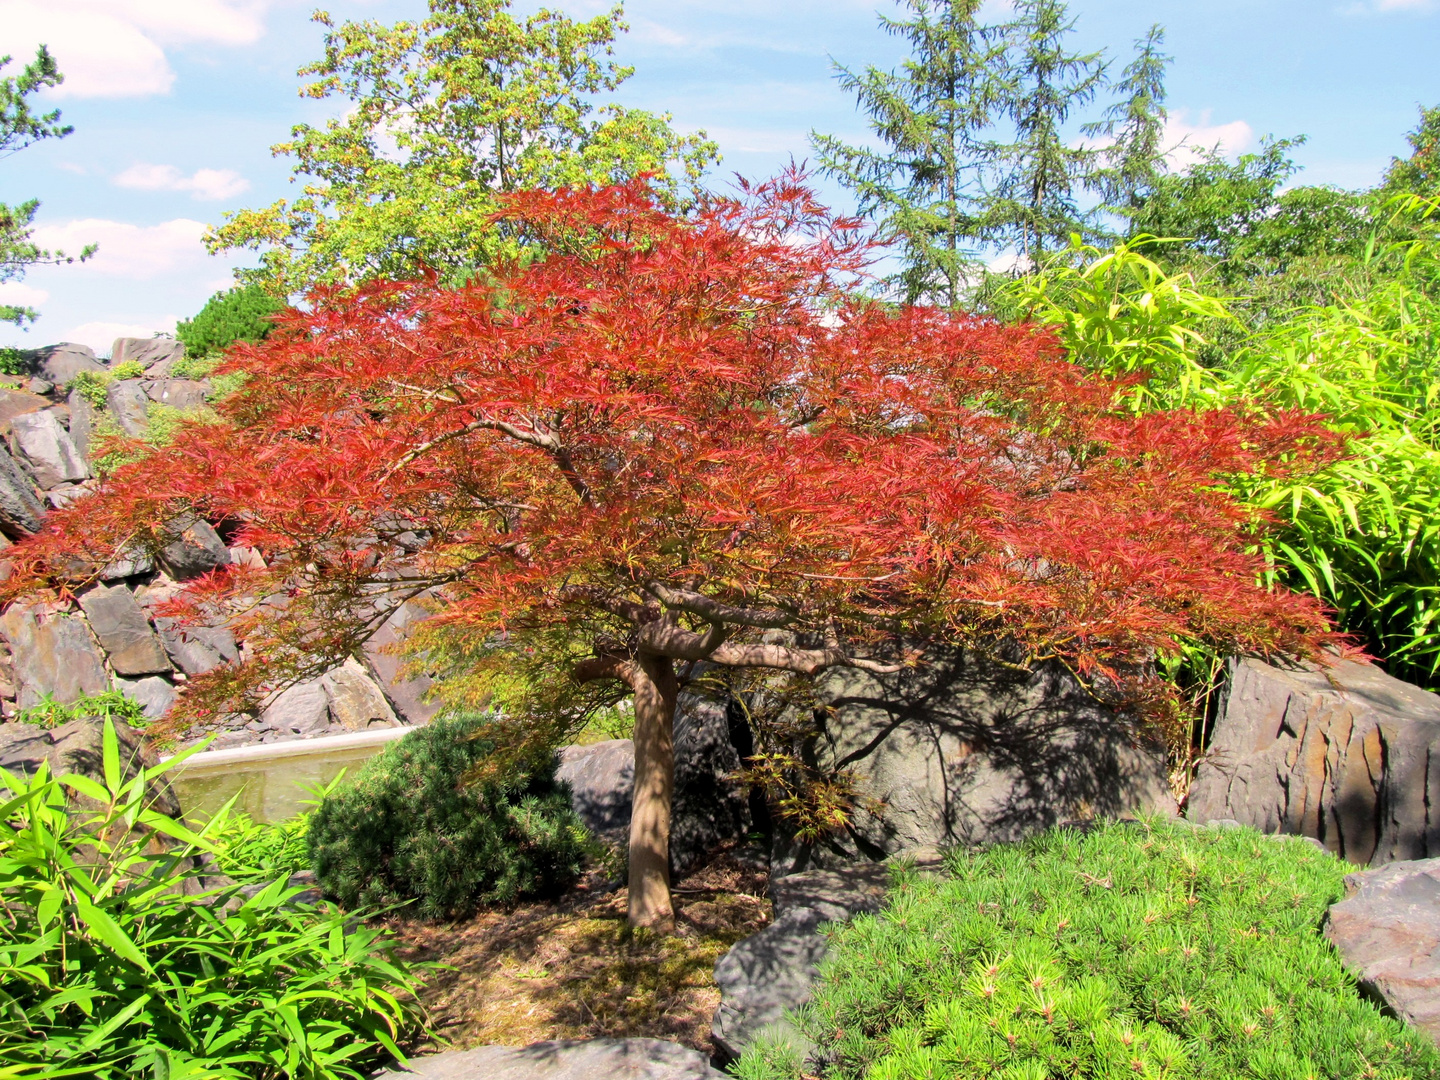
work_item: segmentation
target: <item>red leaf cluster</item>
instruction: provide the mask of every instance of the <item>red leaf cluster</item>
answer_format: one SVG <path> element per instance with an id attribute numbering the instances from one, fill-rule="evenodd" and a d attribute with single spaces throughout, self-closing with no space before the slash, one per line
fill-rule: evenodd
<path id="1" fill-rule="evenodd" d="M 1340 452 L 1312 415 L 1167 412 L 1137 417 L 1117 405 L 1118 385 L 1081 372 L 1042 331 L 856 299 L 868 250 L 855 222 L 832 219 L 793 175 L 685 218 L 664 213 L 641 184 L 596 191 L 521 194 L 510 201 L 502 224 L 533 236 L 547 255 L 451 289 L 430 278 L 317 295 L 266 344 L 238 349 L 228 363 L 251 379 L 220 407 L 220 422 L 185 424 L 172 444 L 125 468 L 15 551 L 9 597 L 43 586 L 76 588 L 76 555 L 99 567 L 123 550 L 164 544 L 167 524 L 186 509 L 239 526 L 236 541 L 260 549 L 268 568 L 221 571 L 191 586 L 195 604 L 234 613 L 268 674 L 352 651 L 384 610 L 381 598 L 432 590 L 441 620 L 462 634 L 543 629 L 602 656 L 645 648 L 690 660 L 697 649 L 723 662 L 766 662 L 759 648 L 776 628 L 852 657 L 931 637 L 1060 658 L 1080 672 L 1107 673 L 1186 638 L 1246 652 L 1310 655 L 1330 640 L 1327 620 L 1312 600 L 1258 586 L 1259 561 L 1248 551 L 1259 523 L 1219 485 L 1226 473 L 1306 471 Z M 687 644 L 671 654 L 638 632 L 655 621 L 672 623 Z M 246 678 L 227 672 L 210 693 L 233 692 Z M 705 602 L 662 601 L 666 588 Z"/>

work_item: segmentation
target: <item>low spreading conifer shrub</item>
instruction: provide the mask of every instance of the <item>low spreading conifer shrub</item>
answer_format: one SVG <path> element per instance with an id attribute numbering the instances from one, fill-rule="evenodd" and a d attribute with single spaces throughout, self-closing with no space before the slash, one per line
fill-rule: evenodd
<path id="1" fill-rule="evenodd" d="M 824 1062 L 824 1077 L 875 1080 L 1114 1080 L 1121 1077 L 1154 1080 L 1417 1080 L 1440 1076 L 1440 1053 L 1423 1037 L 1364 1000 L 1319 928 L 1326 908 L 1341 896 L 1347 865 L 1299 839 L 1274 840 L 1247 829 L 1191 829 L 1182 824 L 1112 823 L 1087 833 L 1062 828 L 1028 843 L 951 856 L 945 876 L 902 875 L 884 910 L 839 931 L 812 1003 L 799 1018 Z M 802 1062 L 794 1047 L 776 1038 L 751 1047 L 735 1070 L 747 1080 L 799 1080 Z"/>
<path id="2" fill-rule="evenodd" d="M 587 845 L 586 832 L 571 807 L 567 790 L 555 780 L 554 757 L 504 769 L 503 775 L 473 780 L 494 744 L 476 737 L 479 718 L 440 718 L 402 738 L 365 763 L 353 782 L 328 794 L 313 813 L 308 834 L 312 866 L 322 888 L 348 906 L 415 901 L 414 910 L 426 918 L 459 918 L 483 905 L 509 903 L 526 896 L 553 894 L 570 884 L 579 873 Z"/>
<path id="3" fill-rule="evenodd" d="M 236 341 L 257 342 L 264 340 L 273 328 L 272 317 L 284 308 L 284 304 L 254 284 L 219 291 L 211 297 L 193 319 L 178 322 L 175 335 L 186 346 L 186 361 L 192 362 L 223 351 Z M 172 367 L 172 375 L 189 378 L 191 373 L 177 374 Z"/>

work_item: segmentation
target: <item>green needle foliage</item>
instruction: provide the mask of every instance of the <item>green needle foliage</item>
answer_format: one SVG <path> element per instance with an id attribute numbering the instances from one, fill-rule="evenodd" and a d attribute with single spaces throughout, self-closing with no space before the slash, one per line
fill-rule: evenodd
<path id="1" fill-rule="evenodd" d="M 29 98 L 43 89 L 60 85 L 64 80 L 53 57 L 43 44 L 38 50 L 35 59 L 16 76 L 0 78 L 0 157 L 7 156 L 44 139 L 65 137 L 72 133 L 73 127 L 61 124 L 59 110 L 38 114 L 32 110 Z M 0 283 L 21 279 L 28 267 L 39 264 L 62 264 L 86 260 L 98 249 L 93 245 L 87 246 L 77 257 L 39 248 L 31 239 L 39 201 L 33 199 L 13 206 L 0 203 Z M 38 318 L 38 312 L 28 307 L 0 304 L 0 321 L 22 326 Z M 0 70 L 11 62 L 11 56 L 0 57 Z"/>
<path id="2" fill-rule="evenodd" d="M 1030 842 L 949 856 L 944 877 L 903 877 L 881 915 L 861 917 L 839 932 L 801 1026 L 829 1065 L 824 1075 L 835 1080 L 1131 1080 L 1417 1080 L 1440 1075 L 1440 1054 L 1426 1038 L 1365 1002 L 1318 927 L 1327 907 L 1342 896 L 1347 865 L 1301 839 L 1273 839 L 1247 829 L 1198 829 L 1178 823 L 1104 823 L 1085 833 L 1061 828 Z M 797 1055 L 784 1044 L 765 1042 L 747 1052 L 736 1072 L 747 1080 L 798 1080 Z"/>
<path id="3" fill-rule="evenodd" d="M 316 79 L 301 90 L 304 97 L 348 100 L 346 114 L 322 127 L 299 124 L 274 153 L 291 157 L 303 193 L 296 199 L 234 214 L 208 237 L 212 251 L 246 247 L 263 251 L 260 269 L 240 273 L 280 296 L 324 283 L 413 276 L 418 267 L 430 267 L 448 280 L 465 280 L 502 254 L 516 254 L 516 241 L 492 221 L 500 193 L 620 182 L 643 173 L 655 173 L 660 187 L 678 200 L 718 152 L 703 135 L 677 136 L 665 116 L 594 101 L 633 73 L 608 61 L 616 35 L 625 30 L 620 6 L 582 23 L 545 9 L 521 21 L 510 14 L 510 0 L 429 0 L 428 19 L 385 26 L 370 21 L 335 24 L 324 11 L 314 17 L 326 29 L 324 57 L 300 71 Z"/>
<path id="4" fill-rule="evenodd" d="M 285 309 L 285 304 L 257 285 L 249 284 L 218 292 L 211 297 L 193 319 L 180 321 L 176 328 L 176 336 L 185 346 L 186 356 L 170 369 L 172 377 L 185 378 L 209 373 L 204 366 L 207 359 L 219 354 L 237 341 L 254 343 L 264 340 L 273 328 L 273 316 Z"/>
<path id="5" fill-rule="evenodd" d="M 477 775 L 494 746 L 475 736 L 482 722 L 475 718 L 439 718 L 411 733 L 366 762 L 353 782 L 326 794 L 310 818 L 309 839 L 312 866 L 322 887 L 347 905 L 413 902 L 420 915 L 434 919 L 464 917 L 481 905 L 509 903 L 526 896 L 558 893 L 578 876 L 586 848 L 586 832 L 570 806 L 568 792 L 554 780 L 555 759 L 510 766 L 502 774 L 481 779 Z"/>
<path id="6" fill-rule="evenodd" d="M 202 863 L 220 853 L 215 839 L 227 829 L 225 811 L 196 831 L 149 808 L 147 788 L 188 754 L 124 780 L 115 729 L 105 725 L 102 780 L 74 775 L 52 778 L 44 767 L 29 779 L 0 770 L 0 1032 L 0 1078 L 80 1077 L 115 1080 L 139 1077 L 204 1080 L 359 1080 L 414 1027 L 414 977 L 393 959 L 385 935 L 327 904 L 297 906 L 283 876 L 245 895 L 238 884 L 216 887 Z"/>

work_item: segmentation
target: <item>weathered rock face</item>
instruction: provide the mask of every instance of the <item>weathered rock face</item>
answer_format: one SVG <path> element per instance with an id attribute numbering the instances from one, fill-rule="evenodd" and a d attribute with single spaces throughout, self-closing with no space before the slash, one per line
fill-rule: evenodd
<path id="1" fill-rule="evenodd" d="M 0 633 L 10 646 L 17 680 L 17 705 L 22 709 L 37 705 L 48 695 L 61 704 L 73 702 L 86 695 L 102 693 L 110 687 L 102 653 L 84 620 L 72 614 L 48 613 L 43 609 L 14 605 L 0 617 Z"/>
<path id="2" fill-rule="evenodd" d="M 15 416 L 11 421 L 11 441 L 15 452 L 29 464 L 38 484 L 44 488 L 50 488 L 62 483 L 82 480 L 89 476 L 88 466 L 73 444 L 68 434 L 53 411 L 44 410 Z"/>
<path id="3" fill-rule="evenodd" d="M 188 675 L 202 674 L 224 663 L 235 660 L 239 653 L 233 634 L 223 627 L 181 626 L 178 620 L 168 617 L 156 617 L 155 625 L 166 652 L 177 667 Z"/>
<path id="4" fill-rule="evenodd" d="M 147 719 L 157 719 L 164 715 L 175 701 L 177 695 L 174 686 L 163 678 L 155 676 L 134 680 L 116 678 L 115 683 L 117 688 L 129 699 L 138 703 L 142 708 Z"/>
<path id="5" fill-rule="evenodd" d="M 712 1034 L 723 1057 L 734 1059 L 763 1031 L 783 1030 L 792 1042 L 808 1052 L 810 1045 L 787 1021 L 785 1014 L 807 1003 L 829 942 L 820 930 L 821 924 L 844 922 L 862 913 L 879 911 L 888 884 L 890 872 L 879 864 L 860 864 L 836 871 L 814 870 L 772 880 L 771 891 L 775 920 L 761 932 L 739 942 L 716 963 L 715 978 L 723 996 L 714 1016 Z"/>
<path id="6" fill-rule="evenodd" d="M 1330 907 L 1324 931 L 1368 994 L 1375 996 L 1403 1020 L 1423 1031 L 1440 1045 L 1440 857 L 1423 860 L 1394 862 L 1375 870 L 1350 874 L 1346 877 L 1347 899 Z"/>
<path id="7" fill-rule="evenodd" d="M 420 604 L 412 600 L 397 606 L 375 634 L 367 642 L 364 649 L 366 663 L 375 676 L 396 713 L 408 724 L 421 725 L 430 722 L 440 706 L 426 698 L 433 682 L 423 675 L 412 678 L 402 676 L 403 659 L 390 650 L 404 640 L 410 624 L 424 617 L 425 612 Z"/>
<path id="8" fill-rule="evenodd" d="M 214 529 L 203 519 L 191 517 L 171 524 L 177 538 L 161 550 L 161 560 L 171 577 L 178 581 L 190 580 L 229 562 L 229 550 Z"/>
<path id="9" fill-rule="evenodd" d="M 816 678 L 817 733 L 799 748 L 804 758 L 825 773 L 849 772 L 860 806 L 847 832 L 812 846 L 796 842 L 778 822 L 771 871 L 773 876 L 900 853 L 1012 841 L 1038 833 L 1061 820 L 1144 812 L 1174 814 L 1164 749 L 1148 740 L 1131 719 L 1104 708 L 1062 669 L 1043 667 L 1030 675 L 967 654 L 939 657 L 902 676 L 880 678 L 849 668 L 833 668 Z M 884 807 L 873 814 L 862 809 L 872 800 Z"/>
<path id="10" fill-rule="evenodd" d="M 106 587 L 102 585 L 90 590 L 78 599 L 93 631 L 108 654 L 112 668 L 118 675 L 137 676 L 171 672 L 171 666 L 161 643 L 152 630 L 146 616 L 128 589 L 122 586 Z"/>
<path id="11" fill-rule="evenodd" d="M 46 509 L 36 494 L 32 483 L 5 449 L 0 446 L 0 532 L 12 540 L 20 539 L 39 530 Z"/>
<path id="12" fill-rule="evenodd" d="M 54 385 L 61 386 L 68 384 L 82 371 L 102 373 L 105 369 L 88 346 L 72 343 L 62 343 L 24 353 L 33 366 L 33 370 L 44 380 Z"/>
<path id="13" fill-rule="evenodd" d="M 52 776 L 74 773 L 103 779 L 103 724 L 99 719 L 76 720 L 52 729 L 21 723 L 0 723 L 0 769 L 32 776 L 43 761 L 48 761 Z M 153 768 L 159 763 L 155 752 L 137 731 L 121 721 L 115 721 L 123 777 L 129 780 L 143 767 Z M 150 783 L 149 793 L 155 810 L 172 817 L 180 817 L 180 806 L 164 777 Z"/>
<path id="14" fill-rule="evenodd" d="M 409 1069 L 396 1068 L 378 1073 L 373 1080 L 724 1080 L 725 1075 L 713 1069 L 702 1054 L 668 1041 L 639 1038 L 605 1038 L 590 1040 L 560 1040 L 538 1043 L 523 1047 L 484 1046 L 462 1051 L 450 1051 L 413 1057 Z"/>
<path id="15" fill-rule="evenodd" d="M 147 394 L 151 401 L 180 409 L 190 409 L 203 405 L 210 388 L 209 384 L 202 381 L 178 379 L 164 379 L 150 383 L 147 388 Z"/>
<path id="16" fill-rule="evenodd" d="M 1336 854 L 1358 865 L 1440 856 L 1440 697 L 1388 676 L 1375 666 L 1345 661 L 1323 668 L 1283 670 L 1252 658 L 1234 662 L 1209 751 L 1197 770 L 1186 814 L 1192 820 L 1233 819 L 1266 832 L 1281 832 L 1314 837 Z"/>
<path id="17" fill-rule="evenodd" d="M 36 412 L 51 406 L 51 401 L 46 397 L 24 391 L 13 390 L 0 388 L 0 432 L 8 432 L 15 417 Z"/>
<path id="18" fill-rule="evenodd" d="M 116 364 L 126 361 L 135 361 L 148 369 L 159 363 L 172 363 L 184 356 L 184 344 L 172 338 L 153 337 L 151 338 L 117 338 L 112 345 L 111 363 Z"/>
<path id="19" fill-rule="evenodd" d="M 363 731 L 373 726 L 386 727 L 399 726 L 399 722 L 380 689 L 354 659 L 347 659 L 342 666 L 331 671 L 321 678 L 320 682 L 328 697 L 331 720 L 352 731 Z"/>
<path id="20" fill-rule="evenodd" d="M 95 422 L 95 410 L 87 398 L 76 389 L 67 396 L 67 404 L 70 413 L 69 436 L 78 454 L 88 462 L 91 455 L 90 444 Z"/>
<path id="21" fill-rule="evenodd" d="M 149 400 L 139 380 L 120 380 L 110 384 L 106 392 L 108 410 L 124 433 L 132 437 L 139 437 L 143 435 L 148 424 L 148 414 Z"/>
<path id="22" fill-rule="evenodd" d="M 748 803 L 743 792 L 726 777 L 740 768 L 740 758 L 729 740 L 724 706 L 682 693 L 674 722 L 675 788 L 671 822 L 670 859 L 672 873 L 679 874 L 701 864 L 723 842 L 745 836 L 751 825 Z M 634 752 L 632 740 L 625 739 L 563 749 L 557 777 L 571 785 L 573 807 L 590 830 L 610 843 L 625 844 L 628 834 L 633 786 Z"/>
<path id="23" fill-rule="evenodd" d="M 298 684 L 283 691 L 267 706 L 261 715 L 261 722 L 272 726 L 277 730 L 303 735 L 318 733 L 329 725 L 329 698 L 319 681 Z"/>

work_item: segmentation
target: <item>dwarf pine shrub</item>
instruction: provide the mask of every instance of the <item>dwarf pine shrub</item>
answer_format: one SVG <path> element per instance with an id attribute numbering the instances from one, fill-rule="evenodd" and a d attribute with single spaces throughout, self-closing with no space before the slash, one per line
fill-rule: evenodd
<path id="1" fill-rule="evenodd" d="M 245 285 L 218 292 L 211 297 L 193 319 L 178 322 L 175 335 L 185 346 L 188 361 L 193 362 L 212 354 L 218 354 L 237 341 L 258 342 L 265 339 L 273 328 L 272 317 L 286 306 L 257 285 Z M 189 373 L 177 375 L 172 367 L 175 377 L 190 377 Z"/>
<path id="2" fill-rule="evenodd" d="M 559 892 L 577 877 L 585 853 L 586 833 L 570 804 L 568 793 L 555 779 L 554 758 L 507 769 L 502 779 L 470 782 L 469 777 L 494 746 L 474 735 L 480 721 L 473 718 L 438 719 L 402 738 L 365 763 L 354 782 L 328 794 L 312 814 L 309 832 L 311 863 L 321 887 L 348 905 L 415 901 L 416 912 L 428 918 L 459 918 L 486 904 L 508 903 L 523 897 Z"/>
<path id="3" fill-rule="evenodd" d="M 1348 865 L 1297 839 L 1275 840 L 1245 829 L 1190 829 L 1180 824 L 1112 824 L 1086 834 L 1062 828 L 1031 842 L 952 856 L 945 877 L 908 876 L 899 882 L 885 910 L 841 929 L 802 1024 L 826 1062 L 825 1077 L 873 1080 L 1117 1080 L 1122 1077 L 1155 1080 L 1420 1080 L 1440 1076 L 1440 1054 L 1425 1038 L 1364 1001 L 1319 928 L 1326 907 L 1341 896 Z M 736 1070 L 746 1080 L 799 1078 L 800 1062 L 792 1047 L 772 1040 L 749 1049 Z"/>

